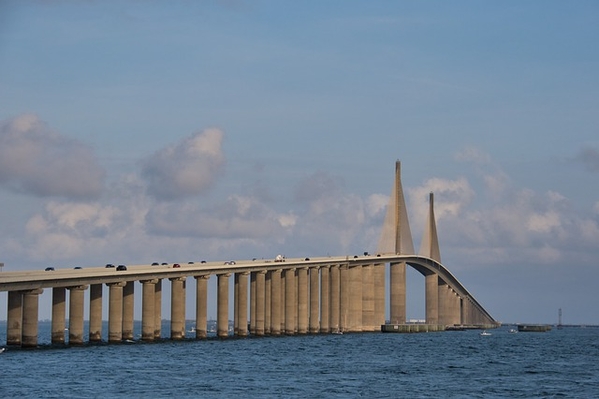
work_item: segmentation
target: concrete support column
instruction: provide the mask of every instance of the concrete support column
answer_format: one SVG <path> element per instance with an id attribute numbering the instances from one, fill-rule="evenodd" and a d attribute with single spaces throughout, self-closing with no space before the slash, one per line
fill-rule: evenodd
<path id="1" fill-rule="evenodd" d="M 426 315 L 426 323 L 431 325 L 438 324 L 439 318 L 439 299 L 438 295 L 439 291 L 438 276 L 435 272 L 431 274 L 425 275 L 425 293 Z"/>
<path id="2" fill-rule="evenodd" d="M 473 324 L 472 319 L 472 308 L 469 296 L 462 299 L 462 323 L 466 325 L 470 325 Z"/>
<path id="3" fill-rule="evenodd" d="M 154 341 L 155 319 L 154 321 L 155 313 L 155 285 L 158 280 L 155 279 L 151 280 L 141 280 L 142 288 L 142 334 L 141 339 L 144 341 Z"/>
<path id="4" fill-rule="evenodd" d="M 252 335 L 256 335 L 256 313 L 257 309 L 256 294 L 257 287 L 256 284 L 257 272 L 251 272 L 250 277 L 250 313 L 249 326 L 249 330 Z"/>
<path id="5" fill-rule="evenodd" d="M 438 278 L 438 324 L 443 325 L 450 325 L 449 314 L 449 294 L 448 296 L 449 287 L 442 279 Z"/>
<path id="6" fill-rule="evenodd" d="M 102 284 L 90 284 L 90 300 L 89 323 L 89 341 L 90 343 L 102 341 L 102 300 L 103 288 Z"/>
<path id="7" fill-rule="evenodd" d="M 286 269 L 285 272 L 285 335 L 295 335 L 295 320 L 297 305 L 295 301 L 295 269 Z"/>
<path id="8" fill-rule="evenodd" d="M 375 331 L 374 314 L 374 264 L 362 266 L 362 331 L 372 332 Z"/>
<path id="9" fill-rule="evenodd" d="M 21 345 L 25 348 L 32 348 L 37 346 L 38 333 L 39 295 L 44 291 L 41 289 L 37 289 L 35 290 L 27 291 L 23 292 L 23 311 L 22 332 Z"/>
<path id="10" fill-rule="evenodd" d="M 347 295 L 348 301 L 348 313 L 347 330 L 350 332 L 362 332 L 363 297 L 363 284 L 362 273 L 363 266 L 359 265 L 350 267 L 348 271 L 348 291 Z"/>
<path id="11" fill-rule="evenodd" d="M 390 263 L 390 322 L 393 324 L 405 324 L 406 320 L 406 262 Z"/>
<path id="12" fill-rule="evenodd" d="M 123 309 L 122 324 L 122 340 L 133 340 L 134 338 L 134 281 L 128 281 L 123 288 Z"/>
<path id="13" fill-rule="evenodd" d="M 154 316 L 155 325 L 154 332 L 154 339 L 157 340 L 161 338 L 162 316 L 162 280 L 158 279 L 157 283 L 155 285 L 155 292 L 154 297 L 155 301 L 154 308 L 155 313 Z"/>
<path id="14" fill-rule="evenodd" d="M 293 321 L 294 329 L 294 333 L 296 334 L 298 333 L 299 319 L 299 302 L 298 298 L 299 288 L 298 281 L 299 283 L 298 273 L 299 269 L 296 269 L 293 278 L 294 291 L 293 295 L 294 309 L 294 323 Z M 307 325 L 306 323 L 306 327 L 307 329 Z"/>
<path id="15" fill-rule="evenodd" d="M 325 333 L 325 334 L 330 332 L 330 266 L 324 266 L 320 268 L 320 333 Z"/>
<path id="16" fill-rule="evenodd" d="M 461 298 L 463 297 L 458 296 L 459 305 L 460 309 L 460 324 L 466 324 L 465 320 L 466 320 L 465 308 L 466 304 L 466 298 Z"/>
<path id="17" fill-rule="evenodd" d="M 281 276 L 282 272 L 279 268 L 279 270 L 270 270 L 271 282 L 271 323 L 270 334 L 273 336 L 279 336 L 281 332 Z"/>
<path id="18" fill-rule="evenodd" d="M 318 333 L 320 329 L 319 314 L 319 267 L 311 267 L 309 270 L 309 277 L 310 281 L 309 288 L 309 293 L 310 297 L 309 304 L 309 333 L 314 334 Z"/>
<path id="19" fill-rule="evenodd" d="M 266 271 L 260 271 L 256 273 L 256 293 L 255 295 L 256 299 L 255 303 L 256 307 L 255 314 L 255 330 L 254 334 L 257 336 L 263 336 L 265 333 L 265 293 L 266 295 L 265 285 Z"/>
<path id="20" fill-rule="evenodd" d="M 170 338 L 173 340 L 180 340 L 185 338 L 185 293 L 186 277 L 170 278 L 171 284 L 171 333 Z"/>
<path id="21" fill-rule="evenodd" d="M 122 342 L 122 332 L 123 310 L 123 287 L 125 286 L 125 282 L 120 282 L 118 283 L 111 283 L 107 284 L 109 287 L 109 323 L 108 339 L 109 343 Z"/>
<path id="22" fill-rule="evenodd" d="M 452 288 L 451 293 L 451 302 L 452 306 L 451 313 L 451 323 L 455 325 L 460 325 L 461 323 L 461 301 L 459 295 Z"/>
<path id="23" fill-rule="evenodd" d="M 376 263 L 374 267 L 373 275 L 374 279 L 374 323 L 376 331 L 380 331 L 382 325 L 386 324 L 386 304 L 385 263 Z"/>
<path id="24" fill-rule="evenodd" d="M 233 334 L 236 335 L 238 334 L 239 326 L 239 279 L 240 273 L 234 273 L 233 275 L 234 279 L 233 286 L 234 293 L 233 294 Z"/>
<path id="25" fill-rule="evenodd" d="M 218 287 L 217 298 L 217 336 L 220 338 L 227 338 L 229 334 L 228 331 L 228 309 L 229 287 L 229 280 L 230 274 L 218 274 L 217 277 L 218 281 L 217 282 Z"/>
<path id="26" fill-rule="evenodd" d="M 23 293 L 20 291 L 8 291 L 7 308 L 7 345 L 21 346 L 23 310 Z M 63 329 L 63 335 L 64 333 L 64 327 Z"/>
<path id="27" fill-rule="evenodd" d="M 349 309 L 350 311 L 349 303 L 350 285 L 349 266 L 344 265 L 340 267 L 340 291 L 339 314 L 339 329 L 344 332 L 349 331 L 348 327 L 349 325 Z"/>
<path id="28" fill-rule="evenodd" d="M 195 276 L 196 282 L 196 339 L 207 339 L 207 289 L 208 281 L 211 275 L 202 275 L 200 276 Z"/>
<path id="29" fill-rule="evenodd" d="M 298 311 L 297 332 L 299 334 L 306 334 L 308 331 L 308 323 L 309 319 L 308 306 L 308 268 L 298 268 L 297 271 L 297 279 L 298 283 L 297 285 L 298 289 L 297 294 Z"/>
<path id="30" fill-rule="evenodd" d="M 330 331 L 335 332 L 340 330 L 340 265 L 333 265 L 330 269 Z"/>
<path id="31" fill-rule="evenodd" d="M 264 335 L 270 335 L 271 331 L 272 319 L 271 317 L 272 313 L 272 271 L 267 271 L 265 277 L 264 302 Z"/>
<path id="32" fill-rule="evenodd" d="M 82 345 L 84 342 L 83 336 L 84 332 L 84 294 L 88 286 L 69 287 L 69 345 Z"/>
<path id="33" fill-rule="evenodd" d="M 52 287 L 52 324 L 51 341 L 53 345 L 65 344 L 66 312 L 66 288 L 62 287 Z"/>
<path id="34" fill-rule="evenodd" d="M 287 284 L 285 271 L 282 270 L 280 280 L 280 320 L 279 318 L 281 324 L 280 329 L 281 334 L 285 334 L 286 328 L 285 330 L 286 310 L 286 286 Z"/>
<path id="35" fill-rule="evenodd" d="M 237 336 L 244 337 L 248 336 L 248 280 L 251 272 L 241 272 L 234 275 L 238 278 L 238 286 L 236 290 L 237 297 L 235 299 L 238 304 L 237 321 L 238 330 L 234 332 Z M 255 290 L 255 284 L 254 287 Z"/>

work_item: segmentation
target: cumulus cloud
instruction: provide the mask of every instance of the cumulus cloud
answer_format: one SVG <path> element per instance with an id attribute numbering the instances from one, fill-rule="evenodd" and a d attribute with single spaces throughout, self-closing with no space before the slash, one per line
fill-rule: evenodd
<path id="1" fill-rule="evenodd" d="M 258 240 L 266 238 L 274 238 L 281 235 L 295 224 L 295 215 L 287 213 L 280 214 L 254 198 L 240 195 L 232 195 L 224 201 L 211 207 L 202 208 L 196 203 L 175 204 L 163 203 L 152 207 L 147 216 L 148 231 L 153 234 L 169 236 L 189 236 L 203 238 L 242 239 L 251 239 Z"/>
<path id="2" fill-rule="evenodd" d="M 92 248 L 97 249 L 106 247 L 107 237 L 111 235 L 117 235 L 121 229 L 120 224 L 126 216 L 122 210 L 110 205 L 104 205 L 97 203 L 79 203 L 50 201 L 42 212 L 31 217 L 25 226 L 28 236 L 31 241 L 25 250 L 32 259 L 42 259 L 55 260 L 66 259 L 85 255 Z"/>
<path id="3" fill-rule="evenodd" d="M 408 189 L 409 200 L 412 205 L 412 212 L 418 220 L 426 220 L 426 216 L 428 211 L 428 201 L 429 193 L 434 193 L 435 203 L 435 215 L 438 220 L 451 216 L 455 217 L 461 214 L 462 210 L 471 202 L 475 194 L 467 179 L 462 177 L 454 180 L 437 178 L 429 179 L 420 186 Z"/>
<path id="4" fill-rule="evenodd" d="M 365 199 L 357 195 L 344 192 L 342 180 L 325 172 L 317 172 L 303 179 L 297 183 L 295 191 L 295 198 L 303 208 L 297 219 L 297 224 L 294 230 L 292 239 L 308 253 L 322 253 L 323 248 L 329 253 L 333 254 L 337 253 L 346 254 L 352 251 L 375 250 L 389 197 L 384 195 L 376 194 L 370 196 Z"/>
<path id="5" fill-rule="evenodd" d="M 62 197 L 78 199 L 91 199 L 99 197 L 104 187 L 105 171 L 98 165 L 92 150 L 78 141 L 68 138 L 50 130 L 36 115 L 25 114 L 0 123 L 0 185 L 14 191 L 42 197 Z"/>
<path id="6" fill-rule="evenodd" d="M 221 173 L 225 163 L 225 159 L 222 149 L 223 132 L 219 129 L 211 128 L 194 134 L 176 144 L 158 151 L 142 161 L 142 174 L 148 185 L 148 193 L 156 199 L 167 201 L 189 197 L 202 193 L 214 183 L 216 177 Z"/>

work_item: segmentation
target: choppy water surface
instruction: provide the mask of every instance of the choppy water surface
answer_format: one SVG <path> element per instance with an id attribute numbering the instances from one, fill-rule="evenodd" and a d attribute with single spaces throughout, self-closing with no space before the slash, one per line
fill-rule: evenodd
<path id="1" fill-rule="evenodd" d="M 518 398 L 543 397 L 590 398 L 599 396 L 599 328 L 565 328 L 544 333 L 525 333 L 509 334 L 507 326 L 492 331 L 492 336 L 480 336 L 478 331 L 407 334 L 388 334 L 376 333 L 285 337 L 173 342 L 86 346 L 78 348 L 53 348 L 43 345 L 37 350 L 10 349 L 0 354 L 0 364 L 3 374 L 0 384 L 0 397 L 58 397 L 62 398 L 109 397 L 145 398 L 150 397 L 211 397 L 334 398 L 451 397 L 455 398 L 490 397 Z M 0 323 L 0 346 L 5 343 L 5 323 Z M 41 323 L 39 339 L 49 327 Z"/>

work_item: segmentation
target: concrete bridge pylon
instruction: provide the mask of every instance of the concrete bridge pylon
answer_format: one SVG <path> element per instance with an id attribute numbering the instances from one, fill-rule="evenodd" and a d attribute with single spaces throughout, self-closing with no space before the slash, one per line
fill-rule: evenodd
<path id="1" fill-rule="evenodd" d="M 387 254 L 411 255 L 415 254 L 411 232 L 409 224 L 407 209 L 404 197 L 401 179 L 401 164 L 398 159 L 396 162 L 394 184 L 380 236 L 377 252 Z"/>
<path id="2" fill-rule="evenodd" d="M 429 195 L 429 210 L 419 253 L 419 255 L 427 257 L 441 263 L 440 249 L 439 244 L 435 219 L 434 210 L 434 195 L 431 191 Z"/>

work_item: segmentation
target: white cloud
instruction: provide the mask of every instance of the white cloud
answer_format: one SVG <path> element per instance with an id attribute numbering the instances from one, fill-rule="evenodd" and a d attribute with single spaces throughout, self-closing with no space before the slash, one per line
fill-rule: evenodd
<path id="1" fill-rule="evenodd" d="M 171 200 L 189 197 L 202 193 L 214 183 L 216 177 L 221 173 L 225 163 L 225 159 L 222 149 L 223 132 L 219 129 L 211 128 L 194 134 L 176 144 L 158 151 L 143 161 L 142 174 L 148 184 L 148 194 L 160 200 Z"/>
<path id="2" fill-rule="evenodd" d="M 32 259 L 62 260 L 85 255 L 90 252 L 94 252 L 105 247 L 110 240 L 108 238 L 118 234 L 122 226 L 123 212 L 112 206 L 102 205 L 98 203 L 79 203 L 50 201 L 46 206 L 43 212 L 32 216 L 26 224 L 26 231 L 28 235 L 28 240 L 22 248 Z"/>
<path id="3" fill-rule="evenodd" d="M 14 191 L 42 197 L 61 197 L 77 199 L 91 199 L 99 197 L 103 189 L 105 174 L 104 170 L 98 166 L 95 156 L 90 148 L 75 140 L 68 138 L 50 130 L 36 115 L 25 114 L 0 123 L 0 185 Z"/>
<path id="4" fill-rule="evenodd" d="M 234 239 L 245 239 L 258 240 L 279 237 L 285 234 L 286 229 L 293 228 L 295 216 L 287 214 L 279 214 L 254 198 L 237 195 L 233 195 L 223 202 L 213 206 L 201 208 L 195 201 L 179 204 L 162 203 L 154 206 L 149 210 L 147 217 L 148 233 L 167 236 L 181 236 L 207 238 Z"/>
<path id="5" fill-rule="evenodd" d="M 407 190 L 412 213 L 415 217 L 415 219 L 424 221 L 428 212 L 428 203 L 429 193 L 434 193 L 434 208 L 436 220 L 440 220 L 447 217 L 455 217 L 461 214 L 464 208 L 473 200 L 475 193 L 466 178 L 461 177 L 455 180 L 436 178 L 428 179 L 423 185 L 413 188 Z"/>
<path id="6" fill-rule="evenodd" d="M 560 216 L 557 212 L 553 211 L 549 211 L 544 213 L 534 213 L 530 215 L 526 224 L 529 231 L 533 232 L 544 233 L 548 233 L 557 228 L 561 226 Z"/>

